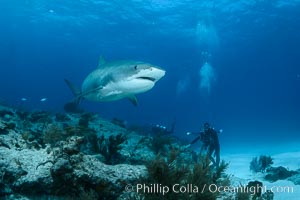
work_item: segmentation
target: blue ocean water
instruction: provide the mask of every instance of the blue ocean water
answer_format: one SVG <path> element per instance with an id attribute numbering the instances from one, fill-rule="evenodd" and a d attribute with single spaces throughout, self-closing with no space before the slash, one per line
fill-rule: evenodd
<path id="1" fill-rule="evenodd" d="M 128 59 L 146 61 L 160 66 L 166 70 L 166 76 L 161 79 L 152 90 L 138 95 L 139 104 L 136 108 L 126 99 L 114 102 L 101 103 L 84 101 L 81 106 L 88 111 L 95 112 L 107 119 L 115 117 L 126 120 L 129 124 L 146 124 L 157 123 L 169 126 L 176 118 L 176 135 L 185 138 L 185 131 L 197 131 L 206 120 L 216 127 L 224 130 L 220 137 L 221 146 L 229 147 L 233 145 L 250 146 L 295 142 L 300 139 L 300 49 L 300 0 L 247 0 L 233 1 L 229 0 L 215 1 L 208 0 L 198 1 L 194 0 L 182 1 L 157 0 L 111 1 L 95 0 L 65 1 L 51 0 L 17 0 L 13 1 L 3 0 L 0 4 L 1 9 L 0 18 L 0 75 L 1 101 L 22 108 L 48 110 L 52 112 L 63 112 L 63 105 L 74 97 L 63 81 L 65 77 L 80 86 L 86 75 L 96 68 L 99 56 L 102 55 L 108 60 Z M 209 70 L 200 72 L 207 61 Z M 43 103 L 40 98 L 48 98 Z M 201 89 L 204 80 L 208 81 Z M 24 97 L 28 101 L 20 101 Z"/>

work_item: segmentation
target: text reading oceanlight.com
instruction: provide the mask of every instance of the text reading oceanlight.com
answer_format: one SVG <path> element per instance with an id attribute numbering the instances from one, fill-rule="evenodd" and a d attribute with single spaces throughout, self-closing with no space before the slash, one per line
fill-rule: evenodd
<path id="1" fill-rule="evenodd" d="M 160 184 L 138 184 L 134 185 L 128 185 L 124 188 L 128 192 L 134 192 L 148 194 L 160 194 L 164 195 L 172 192 L 173 193 L 203 193 L 207 192 L 214 193 L 224 192 L 233 193 L 247 193 L 253 195 L 254 195 L 259 191 L 263 193 L 267 191 L 270 191 L 274 193 L 293 193 L 295 189 L 291 186 L 270 186 L 272 187 L 262 186 L 258 185 L 249 187 L 250 186 L 245 185 L 235 186 L 219 186 L 215 184 L 204 184 L 204 185 L 200 187 L 196 185 L 192 184 L 180 185 L 182 184 L 175 184 L 172 186 L 168 186 Z"/>

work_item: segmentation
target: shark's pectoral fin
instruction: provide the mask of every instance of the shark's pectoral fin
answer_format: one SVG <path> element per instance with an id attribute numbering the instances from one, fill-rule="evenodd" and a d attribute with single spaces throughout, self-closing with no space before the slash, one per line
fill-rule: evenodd
<path id="1" fill-rule="evenodd" d="M 133 96 L 129 96 L 128 98 L 136 107 L 138 105 L 138 101 L 135 95 L 131 95 Z"/>

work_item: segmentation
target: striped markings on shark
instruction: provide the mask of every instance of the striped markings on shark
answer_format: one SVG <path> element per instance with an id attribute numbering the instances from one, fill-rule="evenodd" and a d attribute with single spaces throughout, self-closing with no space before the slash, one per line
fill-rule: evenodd
<path id="1" fill-rule="evenodd" d="M 71 90 L 75 97 L 73 103 L 79 104 L 80 100 L 85 99 L 98 102 L 102 102 L 113 101 L 125 98 L 127 98 L 135 105 L 137 105 L 137 101 L 136 94 L 143 93 L 153 88 L 156 82 L 162 78 L 165 74 L 165 70 L 155 65 L 139 61 L 117 61 L 107 62 L 100 56 L 98 67 L 88 75 L 82 83 L 81 89 L 77 88 L 69 81 L 65 79 L 65 81 Z"/>

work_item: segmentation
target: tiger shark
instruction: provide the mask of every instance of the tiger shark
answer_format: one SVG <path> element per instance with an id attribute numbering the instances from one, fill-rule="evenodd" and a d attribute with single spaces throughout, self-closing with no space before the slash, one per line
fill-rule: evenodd
<path id="1" fill-rule="evenodd" d="M 92 101 L 101 102 L 105 102 L 119 100 L 124 98 L 128 98 L 134 105 L 137 105 L 137 101 L 136 94 L 143 93 L 153 88 L 156 82 L 162 78 L 165 74 L 165 70 L 155 65 L 139 61 L 117 61 L 107 62 L 100 56 L 98 67 L 93 71 L 87 75 L 82 84 L 81 89 L 76 88 L 71 82 L 65 79 L 65 81 L 71 90 L 75 97 L 73 102 L 77 105 L 79 104 L 80 100 L 85 99 Z"/>

